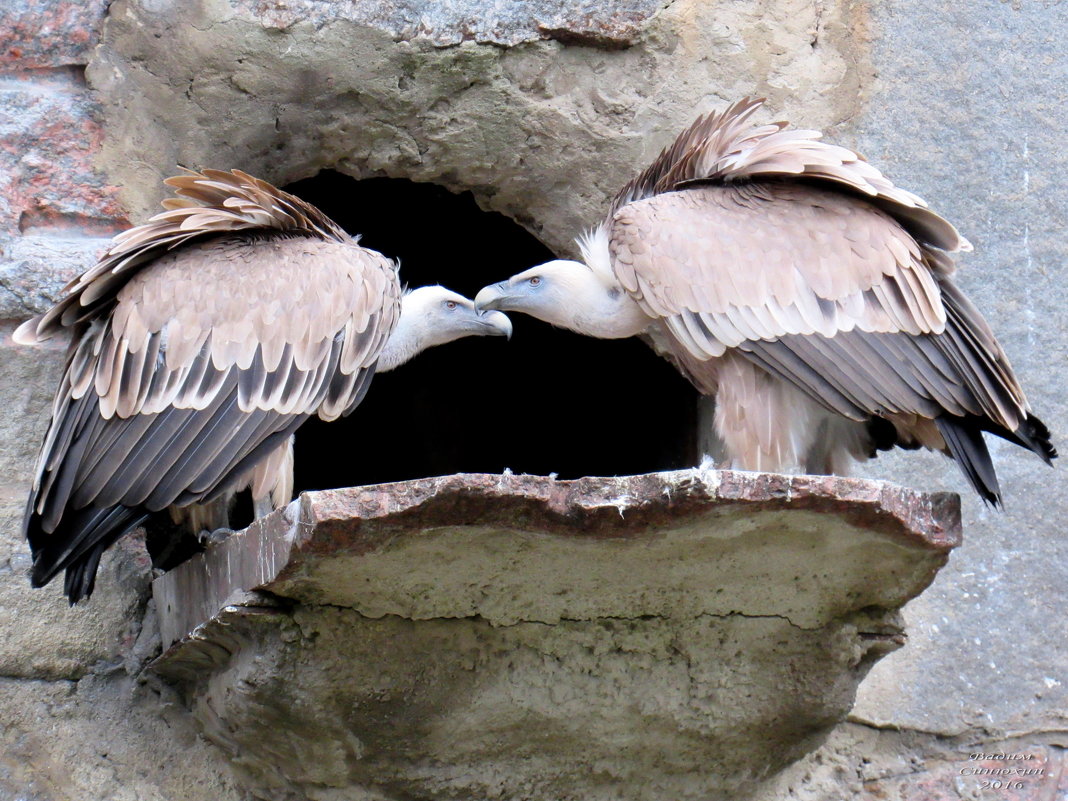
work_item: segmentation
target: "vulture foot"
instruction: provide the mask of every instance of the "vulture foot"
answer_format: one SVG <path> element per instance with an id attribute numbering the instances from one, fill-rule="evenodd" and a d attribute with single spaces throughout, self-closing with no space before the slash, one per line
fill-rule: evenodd
<path id="1" fill-rule="evenodd" d="M 229 528 L 222 527 L 212 531 L 202 530 L 198 536 L 199 542 L 205 547 L 213 547 L 220 544 L 232 535 L 235 532 Z"/>

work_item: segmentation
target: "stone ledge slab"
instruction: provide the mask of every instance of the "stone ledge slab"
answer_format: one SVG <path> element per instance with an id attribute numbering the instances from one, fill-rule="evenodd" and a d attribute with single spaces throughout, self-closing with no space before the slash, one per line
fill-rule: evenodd
<path id="1" fill-rule="evenodd" d="M 260 589 L 302 603 L 350 607 L 371 618 L 394 614 L 413 619 L 479 615 L 495 625 L 630 615 L 639 606 L 642 614 L 782 614 L 801 627 L 819 627 L 846 608 L 896 607 L 925 588 L 960 539 L 959 496 L 944 493 L 926 494 L 879 482 L 834 477 L 691 470 L 635 476 L 561 481 L 539 476 L 458 475 L 308 494 L 154 581 L 165 647 L 213 617 L 232 595 Z M 816 609 L 801 599 L 813 593 L 842 600 Z M 803 562 L 814 551 L 835 560 L 834 568 Z M 730 577 L 740 569 L 759 579 L 742 588 Z M 682 604 L 664 588 L 687 589 Z M 879 553 L 879 560 L 857 558 L 868 551 Z M 897 577 L 889 590 L 880 575 Z M 732 585 L 737 592 L 725 597 L 723 585 Z"/>
<path id="2" fill-rule="evenodd" d="M 285 799 L 524 799 L 528 801 L 737 800 L 813 748 L 847 715 L 870 665 L 905 642 L 897 609 L 927 586 L 960 538 L 958 498 L 854 479 L 690 470 L 637 476 L 560 481 L 538 476 L 459 475 L 309 494 L 154 581 L 165 650 L 152 669 L 178 685 L 206 737 L 230 754 L 240 783 L 258 797 Z"/>

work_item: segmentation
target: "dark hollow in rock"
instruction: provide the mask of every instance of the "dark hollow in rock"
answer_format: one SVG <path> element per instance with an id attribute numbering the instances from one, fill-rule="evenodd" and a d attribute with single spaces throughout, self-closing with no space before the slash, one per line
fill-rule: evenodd
<path id="1" fill-rule="evenodd" d="M 600 341 L 563 331 L 516 313 L 512 340 L 471 338 L 429 350 L 394 372 L 376 376 L 367 397 L 350 417 L 330 424 L 312 419 L 296 433 L 296 491 L 363 485 L 462 472 L 515 472 L 575 478 L 587 475 L 623 475 L 689 467 L 696 463 L 696 391 L 666 362 L 637 340 Z M 483 286 L 555 256 L 520 225 L 501 214 L 481 211 L 470 193 L 456 195 L 437 185 L 385 178 L 357 180 L 326 170 L 315 177 L 286 186 L 287 190 L 315 204 L 350 232 L 361 234 L 361 243 L 401 262 L 400 279 L 411 287 L 440 283 L 471 298 Z"/>

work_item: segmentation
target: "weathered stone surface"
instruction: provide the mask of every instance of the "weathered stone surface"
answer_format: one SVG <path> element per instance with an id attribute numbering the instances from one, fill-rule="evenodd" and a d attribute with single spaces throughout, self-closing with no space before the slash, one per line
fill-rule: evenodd
<path id="1" fill-rule="evenodd" d="M 1020 377 L 1036 413 L 1046 421 L 1062 454 L 1068 449 L 1068 400 L 1063 389 L 1068 313 L 1061 276 L 1068 252 L 1061 220 L 1068 219 L 1068 167 L 1063 110 L 1068 99 L 1068 59 L 1059 44 L 1068 36 L 1068 17 L 1044 5 L 983 0 L 966 6 L 908 1 L 873 6 L 874 60 L 881 66 L 865 111 L 849 124 L 864 152 L 898 181 L 937 205 L 976 246 L 963 260 L 958 280 L 991 322 Z M 871 474 L 912 485 L 961 491 L 968 540 L 928 593 L 907 608 L 911 647 L 878 666 L 862 690 L 855 715 L 877 725 L 1000 737 L 1068 728 L 1068 616 L 1059 612 L 1065 605 L 1064 565 L 1068 563 L 1068 543 L 1062 522 L 1068 514 L 1068 474 L 1061 463 L 1052 471 L 1026 451 L 990 438 L 1006 501 L 1004 513 L 986 509 L 970 492 L 955 467 L 932 455 L 901 454 L 874 464 Z"/>
<path id="2" fill-rule="evenodd" d="M 198 737 L 186 712 L 176 703 L 169 688 L 141 684 L 120 670 L 103 675 L 89 675 L 77 681 L 0 680 L 0 799 L 15 801 L 87 801 L 92 798 L 110 801 L 236 801 L 245 797 L 234 786 L 227 767 L 215 748 Z"/>
<path id="3" fill-rule="evenodd" d="M 31 71 L 0 78 L 0 320 L 24 318 L 43 310 L 55 299 L 61 286 L 93 264 L 107 240 L 126 223 L 124 211 L 118 204 L 114 187 L 107 185 L 94 163 L 102 138 L 95 102 L 91 100 L 80 69 L 72 68 L 39 72 Z M 55 4 L 49 13 L 74 15 L 75 4 Z M 66 20 L 76 25 L 77 17 Z"/>
<path id="4" fill-rule="evenodd" d="M 110 237 L 81 236 L 57 232 L 58 235 L 23 235 L 0 240 L 0 320 L 19 320 L 47 310 L 60 296 L 63 286 L 72 278 L 82 273 L 96 261 L 109 245 Z"/>
<path id="5" fill-rule="evenodd" d="M 115 188 L 108 185 L 96 169 L 94 160 L 101 145 L 102 131 L 96 115 L 97 108 L 77 72 L 52 74 L 28 80 L 5 79 L 0 87 L 0 220 L 20 233 L 53 227 L 64 229 L 85 225 L 97 232 L 114 232 L 123 222 L 124 214 L 115 197 Z"/>
<path id="6" fill-rule="evenodd" d="M 141 627 L 141 612 L 147 592 L 149 567 L 142 543 L 126 540 L 103 561 L 98 592 L 93 602 L 72 610 L 61 593 L 61 581 L 42 590 L 30 590 L 27 574 L 31 561 L 29 546 L 21 537 L 21 523 L 38 450 L 44 435 L 65 348 L 64 343 L 51 343 L 31 348 L 12 345 L 10 339 L 11 323 L 0 325 L 0 526 L 0 666 L 0 676 L 38 679 L 79 678 L 95 667 L 120 663 Z"/>
<path id="7" fill-rule="evenodd" d="M 12 322 L 0 324 L 0 643 L 0 799 L 18 801 L 65 799 L 112 801 L 236 801 L 240 796 L 231 784 L 228 769 L 218 750 L 197 739 L 192 722 L 182 708 L 168 705 L 166 687 L 153 692 L 129 680 L 159 649 L 158 628 L 154 615 L 144 618 L 150 570 L 143 544 L 137 537 L 123 540 L 103 557 L 94 598 L 72 609 L 61 593 L 61 581 L 40 590 L 31 590 L 27 576 L 31 561 L 28 545 L 21 537 L 21 521 L 38 448 L 44 433 L 65 348 L 62 342 L 29 348 L 11 344 Z"/>
<path id="8" fill-rule="evenodd" d="M 434 0 L 401 0 L 397 2 L 377 2 L 373 0 L 291 0 L 281 3 L 270 0 L 237 0 L 230 6 L 237 14 L 254 19 L 266 26 L 284 30 L 303 22 L 319 28 L 340 21 L 369 26 L 386 32 L 398 40 L 425 39 L 440 47 L 471 41 L 487 44 L 513 46 L 525 41 L 552 38 L 565 42 L 614 49 L 634 44 L 642 28 L 665 4 L 660 0 L 628 0 L 606 4 L 597 0 L 494 0 L 473 5 L 465 3 L 441 3 Z"/>
<path id="9" fill-rule="evenodd" d="M 66 349 L 66 342 L 55 339 L 34 347 L 16 346 L 10 338 L 16 323 L 0 319 L 0 485 L 21 490 L 29 487 L 39 448 L 47 429 L 54 392 L 60 378 Z"/>
<path id="10" fill-rule="evenodd" d="M 819 750 L 803 758 L 769 782 L 747 801 L 838 801 L 845 798 L 866 801 L 959 801 L 963 799 L 1004 799 L 1008 801 L 1042 801 L 1062 797 L 1068 789 L 1068 771 L 1066 767 L 1065 737 L 1056 733 L 1039 733 L 1009 740 L 987 740 L 980 743 L 970 738 L 948 738 L 912 731 L 879 730 L 851 723 L 838 727 Z"/>
<path id="11" fill-rule="evenodd" d="M 856 686 L 872 662 L 904 642 L 894 611 L 926 586 L 959 538 L 957 499 L 858 480 L 724 472 L 687 471 L 560 482 L 547 477 L 464 475 L 309 494 L 153 582 L 165 645 L 191 631 L 154 663 L 155 671 L 181 681 L 206 735 L 240 760 L 239 772 L 254 791 L 272 798 L 374 798 L 733 799 L 810 749 L 849 711 Z"/>
<path id="12" fill-rule="evenodd" d="M 0 640 L 0 677 L 40 679 L 77 679 L 92 671 L 122 663 L 141 628 L 141 616 L 150 574 L 149 565 L 142 540 L 125 539 L 102 561 L 97 590 L 92 603 L 72 608 L 62 594 L 62 579 L 42 590 L 31 590 L 27 576 L 31 561 L 28 544 L 21 538 L 20 529 L 27 489 L 22 487 L 15 497 L 5 488 L 0 501 L 0 629 L 5 634 Z"/>
<path id="13" fill-rule="evenodd" d="M 0 8 L 0 69 L 17 70 L 48 68 L 86 64 L 90 47 L 95 46 L 107 7 L 107 0 L 6 0 Z"/>
<path id="14" fill-rule="evenodd" d="M 111 5 L 103 42 L 87 72 L 108 118 L 103 163 L 136 217 L 154 211 L 162 194 L 159 181 L 178 165 L 239 167 L 283 185 L 331 166 L 356 177 L 391 176 L 436 182 L 458 191 L 471 190 L 485 207 L 511 215 L 561 253 L 573 249 L 573 238 L 603 215 L 608 197 L 697 113 L 747 93 L 768 94 L 771 114 L 787 114 L 797 122 L 826 128 L 855 113 L 867 60 L 866 11 L 862 4 L 748 0 L 730 4 L 677 0 L 642 22 L 631 46 L 616 50 L 565 46 L 555 41 L 530 41 L 508 48 L 467 43 L 445 49 L 424 38 L 396 41 L 393 23 L 340 19 L 345 4 L 286 3 L 284 31 L 263 3 L 153 3 L 119 0 Z M 483 19 L 484 3 L 435 4 L 438 15 Z M 649 8 L 636 2 L 591 15 L 590 27 Z M 522 18 L 534 5 L 497 3 Z M 585 12 L 584 4 L 563 12 L 565 21 Z M 515 22 L 517 34 L 530 38 L 529 24 Z"/>
<path id="15" fill-rule="evenodd" d="M 871 606 L 893 608 L 925 588 L 960 535 L 956 495 L 922 495 L 896 487 L 849 479 L 697 470 L 636 476 L 562 481 L 540 476 L 457 475 L 369 487 L 303 494 L 300 500 L 160 577 L 154 584 L 165 647 L 210 618 L 233 594 L 259 588 L 307 604 L 345 606 L 373 618 L 389 615 L 420 619 L 478 616 L 494 625 L 626 616 L 639 607 L 649 615 L 730 614 L 743 608 L 750 615 L 782 615 L 799 627 L 821 627 L 840 614 Z M 803 569 L 804 553 L 828 549 L 845 564 L 829 572 L 817 560 Z M 727 593 L 713 577 L 714 572 L 763 578 Z M 608 541 L 612 560 L 604 560 L 596 543 Z M 780 573 L 793 576 L 785 585 L 769 578 Z M 889 584 L 879 583 L 884 573 L 895 577 Z"/>

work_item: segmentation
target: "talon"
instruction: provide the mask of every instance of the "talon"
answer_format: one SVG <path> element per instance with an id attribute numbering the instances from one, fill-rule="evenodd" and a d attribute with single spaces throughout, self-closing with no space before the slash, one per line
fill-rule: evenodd
<path id="1" fill-rule="evenodd" d="M 206 547 L 213 547 L 220 544 L 233 534 L 234 530 L 227 528 L 219 528 L 212 531 L 204 530 L 198 535 L 198 539 L 201 544 Z"/>

